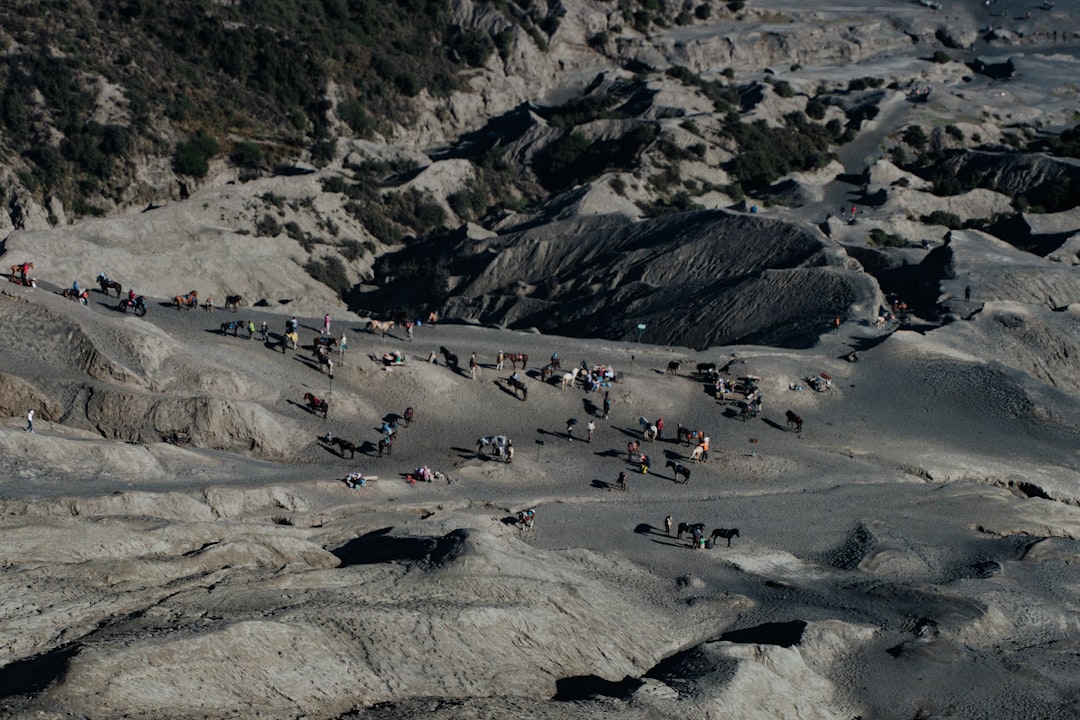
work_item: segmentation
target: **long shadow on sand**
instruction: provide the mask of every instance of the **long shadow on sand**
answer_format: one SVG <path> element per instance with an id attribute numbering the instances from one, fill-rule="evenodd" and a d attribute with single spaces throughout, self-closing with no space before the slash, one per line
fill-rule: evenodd
<path id="1" fill-rule="evenodd" d="M 774 429 L 786 432 L 788 431 L 788 428 L 770 419 L 766 418 L 762 418 L 763 422 Z"/>

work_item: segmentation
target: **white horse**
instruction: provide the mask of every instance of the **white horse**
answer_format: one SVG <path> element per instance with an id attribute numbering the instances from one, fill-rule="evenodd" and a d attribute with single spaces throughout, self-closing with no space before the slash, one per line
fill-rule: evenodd
<path id="1" fill-rule="evenodd" d="M 576 368 L 575 370 L 567 372 L 563 375 L 561 383 L 561 389 L 564 390 L 569 386 L 573 386 L 576 380 L 578 371 Z"/>
<path id="2" fill-rule="evenodd" d="M 655 424 L 652 423 L 644 417 L 639 417 L 639 424 L 642 430 L 643 438 L 652 441 L 656 440 L 658 433 L 658 429 Z"/>

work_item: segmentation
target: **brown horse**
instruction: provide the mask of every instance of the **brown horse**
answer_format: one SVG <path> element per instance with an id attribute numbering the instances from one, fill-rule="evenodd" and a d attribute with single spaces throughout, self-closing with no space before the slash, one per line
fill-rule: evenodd
<path id="1" fill-rule="evenodd" d="M 331 440 L 331 444 L 338 448 L 339 455 L 343 458 L 346 451 L 350 452 L 350 459 L 354 457 L 356 446 L 353 442 L 345 440 L 341 438 L 336 437 Z"/>
<path id="2" fill-rule="evenodd" d="M 242 297 L 239 295 L 226 295 L 225 304 L 225 309 L 232 309 L 235 313 L 238 309 L 238 307 L 242 300 Z"/>
<path id="3" fill-rule="evenodd" d="M 793 429 L 797 432 L 802 432 L 803 419 L 792 411 L 788 410 L 786 414 L 787 425 L 789 429 Z"/>
<path id="4" fill-rule="evenodd" d="M 109 294 L 109 290 L 116 290 L 116 297 L 119 298 L 122 291 L 121 283 L 111 280 L 99 276 L 98 280 L 101 292 L 107 295 Z"/>
<path id="5" fill-rule="evenodd" d="M 380 458 L 385 453 L 388 455 L 392 455 L 392 448 L 394 441 L 394 435 L 381 438 L 378 443 L 378 452 Z"/>
<path id="6" fill-rule="evenodd" d="M 317 397 L 309 392 L 304 394 L 304 400 L 313 413 L 322 413 L 326 418 L 328 411 L 328 407 L 329 403 L 327 399 Z"/>
<path id="7" fill-rule="evenodd" d="M 516 369 L 517 363 L 520 362 L 523 370 L 526 369 L 528 360 L 528 355 L 520 352 L 514 353 L 504 353 L 506 359 L 512 363 L 512 369 Z"/>
<path id="8" fill-rule="evenodd" d="M 197 307 L 198 303 L 198 294 L 196 290 L 193 290 L 186 294 L 175 296 L 173 301 L 176 308 L 178 309 L 182 307 L 189 309 Z"/>
<path id="9" fill-rule="evenodd" d="M 11 274 L 12 276 L 16 276 L 21 274 L 23 267 L 24 263 L 14 265 L 10 266 Z M 35 267 L 33 262 L 26 262 L 27 271 L 31 270 Z"/>

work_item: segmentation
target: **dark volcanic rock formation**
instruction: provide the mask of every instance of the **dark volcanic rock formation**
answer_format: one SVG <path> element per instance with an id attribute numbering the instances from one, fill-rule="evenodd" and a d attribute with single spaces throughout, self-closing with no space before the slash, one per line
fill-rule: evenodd
<path id="1" fill-rule="evenodd" d="M 443 307 L 447 317 L 571 335 L 629 340 L 638 338 L 638 324 L 646 325 L 643 338 L 650 342 L 703 348 L 723 344 L 756 343 L 793 347 L 811 345 L 836 313 L 848 317 L 856 306 L 873 307 L 878 287 L 846 255 L 818 233 L 776 220 L 717 211 L 699 211 L 637 222 L 615 215 L 572 218 L 518 230 L 484 240 L 460 239 L 435 247 L 431 241 L 386 258 L 376 274 L 388 279 L 382 291 L 360 298 L 364 306 L 393 310 L 393 298 L 405 297 L 411 281 L 393 279 L 439 256 L 441 295 L 432 299 Z"/>

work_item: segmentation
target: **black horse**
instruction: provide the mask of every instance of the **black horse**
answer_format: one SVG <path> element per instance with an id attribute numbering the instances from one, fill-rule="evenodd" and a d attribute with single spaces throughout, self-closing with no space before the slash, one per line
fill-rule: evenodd
<path id="1" fill-rule="evenodd" d="M 739 530 L 735 528 L 728 529 L 724 528 L 718 528 L 713 530 L 712 534 L 710 539 L 715 542 L 717 538 L 723 538 L 727 540 L 727 546 L 730 547 L 732 538 L 740 536 Z"/>
<path id="2" fill-rule="evenodd" d="M 220 332 L 224 335 L 231 331 L 235 338 L 238 336 L 238 332 L 243 323 L 240 321 L 230 321 L 228 322 L 224 322 L 220 324 Z"/>
<path id="3" fill-rule="evenodd" d="M 682 483 L 687 483 L 690 478 L 690 469 L 674 460 L 668 460 L 666 466 L 672 470 L 676 480 L 681 476 L 683 477 Z"/>
<path id="4" fill-rule="evenodd" d="M 102 293 L 108 295 L 110 290 L 116 290 L 118 299 L 120 296 L 122 291 L 122 287 L 120 283 L 116 281 L 110 280 L 100 275 L 98 278 L 99 285 Z"/>
<path id="5" fill-rule="evenodd" d="M 705 523 L 696 523 L 692 524 L 688 523 L 680 522 L 678 526 L 678 532 L 677 536 L 680 540 L 684 533 L 692 535 L 694 534 L 695 529 L 701 531 L 699 532 L 704 533 Z"/>
<path id="6" fill-rule="evenodd" d="M 132 309 L 136 315 L 145 316 L 147 312 L 147 304 L 144 296 L 138 295 L 133 302 L 126 298 L 120 301 L 118 306 L 122 311 L 126 313 L 128 309 Z"/>
<path id="7" fill-rule="evenodd" d="M 522 401 L 527 401 L 528 388 L 525 383 L 520 379 L 512 376 L 507 379 L 507 384 L 515 390 L 515 396 L 519 390 L 520 392 Z"/>
<path id="8" fill-rule="evenodd" d="M 331 444 L 338 448 L 339 455 L 343 458 L 346 451 L 350 452 L 350 459 L 354 457 L 356 447 L 355 443 L 336 437 L 331 440 Z"/>
<path id="9" fill-rule="evenodd" d="M 238 307 L 242 300 L 242 297 L 239 295 L 227 295 L 225 302 L 225 309 L 232 309 L 233 313 L 237 311 Z"/>
<path id="10" fill-rule="evenodd" d="M 443 355 L 445 364 L 456 371 L 459 369 L 459 359 L 457 355 L 452 353 L 446 348 L 444 346 L 440 346 L 440 353 Z"/>

